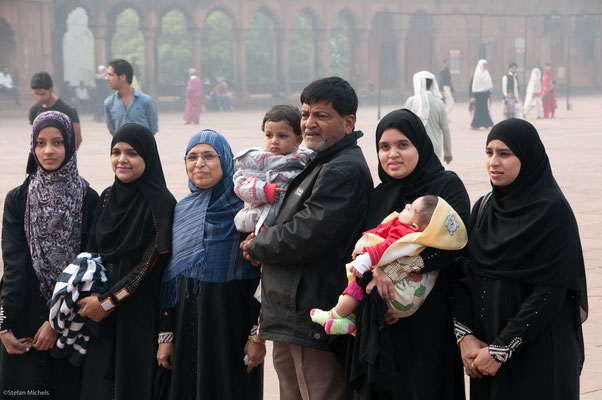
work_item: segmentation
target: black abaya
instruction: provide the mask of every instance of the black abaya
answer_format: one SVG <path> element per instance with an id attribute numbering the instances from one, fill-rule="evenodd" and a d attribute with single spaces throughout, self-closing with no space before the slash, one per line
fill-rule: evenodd
<path id="1" fill-rule="evenodd" d="M 488 344 L 512 349 L 507 360 L 500 367 L 495 376 L 471 380 L 471 400 L 528 399 L 536 398 L 557 399 L 577 399 L 579 395 L 579 377 L 584 358 L 581 322 L 587 317 L 587 299 L 583 258 L 577 225 L 572 210 L 554 179 L 544 147 L 534 127 L 525 120 L 509 119 L 496 125 L 489 134 L 487 141 L 501 140 L 521 162 L 519 175 L 509 186 L 493 186 L 492 194 L 477 221 L 478 212 L 482 199 L 474 207 L 470 223 L 468 253 L 471 263 L 469 275 L 471 298 L 457 297 L 459 303 L 454 310 L 458 321 L 473 331 L 475 336 Z"/>
<path id="2" fill-rule="evenodd" d="M 131 183 L 124 183 L 115 178 L 114 184 L 103 192 L 95 226 L 92 230 L 88 250 L 99 253 L 105 266 L 108 280 L 98 298 L 101 303 L 109 302 L 114 305 L 109 315 L 101 321 L 100 335 L 90 341 L 84 367 L 82 399 L 152 399 L 156 367 L 157 338 L 159 327 L 159 295 L 161 276 L 171 250 L 171 229 L 175 200 L 167 189 L 155 140 L 149 129 L 135 124 L 126 124 L 119 129 L 113 138 L 111 149 L 117 142 L 124 142 L 130 145 L 145 162 L 143 175 Z"/>
<path id="3" fill-rule="evenodd" d="M 18 317 L 14 321 L 13 333 L 18 338 L 33 337 L 44 321 L 48 320 L 49 308 L 46 300 L 40 291 L 39 282 L 33 269 L 24 231 L 24 217 L 28 186 L 27 182 L 8 193 L 6 198 L 3 219 L 2 249 L 5 269 L 3 278 L 2 297 L 3 306 L 17 312 Z M 82 373 L 81 368 L 71 365 L 66 358 L 56 359 L 50 356 L 50 351 L 37 351 L 33 347 L 26 354 L 14 355 L 8 354 L 4 346 L 0 343 L 0 398 L 4 398 L 8 391 L 13 390 L 15 394 L 29 390 L 41 395 L 18 395 L 24 399 L 45 396 L 49 398 L 78 399 Z M 99 194 L 89 187 L 83 201 L 82 230 L 82 249 L 85 245 Z"/>
<path id="4" fill-rule="evenodd" d="M 490 97 L 491 93 L 489 91 L 485 92 L 476 92 L 471 94 L 475 99 L 474 115 L 471 124 L 471 128 L 478 128 L 483 127 L 488 128 L 493 125 L 493 121 L 492 121 L 489 107 L 490 101 Z"/>
<path id="5" fill-rule="evenodd" d="M 456 252 L 426 249 L 422 254 L 425 259 L 425 270 L 441 269 L 434 288 L 418 311 L 410 317 L 402 319 L 390 326 L 384 320 L 386 306 L 376 291 L 366 297 L 356 310 L 358 329 L 347 360 L 346 374 L 353 391 L 353 397 L 359 399 L 420 399 L 425 400 L 464 399 L 462 366 L 454 339 L 451 309 L 451 282 Z M 379 175 L 383 183 L 375 189 L 371 198 L 366 227 L 371 229 L 392 211 L 399 211 L 408 203 L 423 195 L 436 195 L 445 199 L 466 221 L 469 210 L 469 200 L 464 186 L 455 173 L 443 170 L 441 163 L 434 154 L 432 145 L 419 118 L 408 110 L 398 110 L 387 115 L 378 126 L 376 137 L 377 144 L 384 131 L 389 128 L 397 129 L 406 135 L 418 151 L 419 159 L 415 169 L 406 177 L 399 180 L 389 177 L 379 164 Z"/>
<path id="6" fill-rule="evenodd" d="M 171 379 L 170 399 L 192 400 L 197 399 L 217 399 L 232 400 L 241 399 L 258 400 L 263 398 L 263 363 L 255 367 L 249 375 L 243 362 L 245 345 L 249 334 L 249 326 L 256 322 L 259 312 L 259 304 L 253 297 L 259 278 L 217 283 L 203 282 L 196 297 L 187 297 L 183 293 L 175 310 L 174 366 Z"/>

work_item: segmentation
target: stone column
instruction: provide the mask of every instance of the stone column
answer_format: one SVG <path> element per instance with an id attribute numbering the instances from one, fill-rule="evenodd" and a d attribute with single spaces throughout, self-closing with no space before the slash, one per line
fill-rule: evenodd
<path id="1" fill-rule="evenodd" d="M 598 23 L 598 27 L 595 31 L 594 46 L 594 82 L 593 82 L 595 86 L 600 86 L 602 82 L 600 75 L 602 74 L 602 31 Z M 598 17 L 600 23 L 602 23 L 602 17 Z"/>
<path id="2" fill-rule="evenodd" d="M 249 97 L 246 72 L 246 45 L 245 41 L 248 34 L 248 30 L 242 29 L 233 29 L 234 41 L 234 55 L 236 83 L 241 97 Z"/>
<path id="3" fill-rule="evenodd" d="M 199 26 L 194 26 L 190 28 L 190 32 L 192 39 L 192 44 L 193 64 L 197 71 L 197 75 L 201 80 L 203 79 L 202 72 L 202 42 L 203 28 Z"/>
<path id="4" fill-rule="evenodd" d="M 324 77 L 329 76 L 330 72 L 330 43 L 331 29 L 324 29 L 319 32 L 320 36 L 319 41 L 320 39 L 320 50 L 322 58 L 320 64 L 320 74 Z"/>
<path id="5" fill-rule="evenodd" d="M 406 59 L 407 36 L 409 31 L 409 27 L 407 21 L 407 17 L 403 20 L 407 23 L 398 25 L 399 29 L 395 29 L 397 40 L 397 64 L 399 73 L 397 81 L 397 89 L 399 90 L 406 91 L 408 88 L 408 81 L 411 79 L 408 75 Z"/>
<path id="6" fill-rule="evenodd" d="M 368 70 L 370 62 L 369 57 L 369 44 L 368 39 L 371 32 L 367 29 L 358 29 L 356 32 L 356 66 L 355 71 L 358 77 L 357 85 L 357 89 L 362 92 L 367 90 Z"/>
<path id="7" fill-rule="evenodd" d="M 63 39 L 67 29 L 66 20 L 57 23 L 56 20 L 52 30 L 51 48 L 54 49 L 54 54 L 52 54 L 52 65 L 53 71 L 49 71 L 53 79 L 53 82 L 55 89 L 59 89 L 63 87 L 64 79 L 63 47 Z M 61 96 L 60 92 L 58 96 Z"/>
<path id="8" fill-rule="evenodd" d="M 146 75 L 145 92 L 155 99 L 158 93 L 157 54 L 157 46 L 159 27 L 157 26 L 146 26 L 142 28 L 145 45 L 145 71 Z"/>
<path id="9" fill-rule="evenodd" d="M 274 30 L 276 47 L 276 58 L 277 60 L 276 65 L 278 69 L 275 72 L 276 84 L 282 84 L 287 96 L 290 92 L 289 60 L 289 48 L 290 30 L 285 29 Z"/>
<path id="10" fill-rule="evenodd" d="M 312 43 L 312 57 L 311 74 L 312 80 L 317 79 L 320 75 L 320 35 L 315 29 L 310 32 Z"/>
<path id="11" fill-rule="evenodd" d="M 92 32 L 94 40 L 94 56 L 95 62 L 94 71 L 97 72 L 97 68 L 99 65 L 103 65 L 107 66 L 108 62 L 107 49 L 107 27 L 106 23 L 102 25 L 100 24 L 91 25 L 90 29 Z"/>

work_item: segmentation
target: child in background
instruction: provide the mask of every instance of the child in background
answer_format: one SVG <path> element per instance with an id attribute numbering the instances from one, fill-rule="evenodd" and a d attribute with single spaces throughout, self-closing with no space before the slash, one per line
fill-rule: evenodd
<path id="1" fill-rule="evenodd" d="M 258 232 L 262 226 L 271 226 L 274 221 L 283 201 L 285 192 L 291 181 L 303 170 L 309 159 L 312 152 L 298 147 L 302 141 L 302 134 L 300 126 L 301 115 L 299 109 L 290 105 L 275 105 L 265 115 L 261 127 L 264 134 L 265 148 L 252 148 L 241 151 L 235 157 L 234 191 L 245 202 L 245 206 L 237 214 L 234 220 L 237 230 L 241 232 Z"/>
<path id="2" fill-rule="evenodd" d="M 405 291 L 410 293 L 402 293 L 408 304 L 401 304 L 394 299 L 389 305 L 390 309 L 400 317 L 412 315 L 425 300 L 436 281 L 438 271 L 423 273 L 419 271 L 402 271 L 390 270 L 388 264 L 404 255 L 415 255 L 427 246 L 441 249 L 458 250 L 464 247 L 467 241 L 466 229 L 460 218 L 450 205 L 442 199 L 428 194 L 417 199 L 412 204 L 408 204 L 401 213 L 391 215 L 375 228 L 366 232 L 356 245 L 355 252 L 362 252 L 349 265 L 352 274 L 359 278 L 367 271 L 380 266 L 396 285 L 396 291 Z M 355 332 L 355 319 L 352 313 L 363 298 L 363 290 L 354 278 L 340 297 L 336 306 L 328 311 L 313 308 L 310 313 L 313 322 L 323 325 L 327 334 L 347 334 Z M 406 281 L 413 281 L 414 284 L 406 285 Z M 417 282 L 418 290 L 414 290 Z"/>
<path id="3" fill-rule="evenodd" d="M 504 111 L 505 117 L 506 119 L 515 117 L 516 109 L 516 99 L 513 92 L 508 92 L 507 95 L 504 100 Z"/>

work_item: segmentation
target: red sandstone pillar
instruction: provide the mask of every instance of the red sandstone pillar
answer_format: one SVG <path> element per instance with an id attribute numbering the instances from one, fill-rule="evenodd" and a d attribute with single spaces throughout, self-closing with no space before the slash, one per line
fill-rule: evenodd
<path id="1" fill-rule="evenodd" d="M 276 84 L 283 84 L 286 95 L 290 93 L 289 61 L 289 46 L 290 32 L 285 29 L 275 30 L 276 46 L 276 53 L 278 70 L 276 76 Z"/>
<path id="2" fill-rule="evenodd" d="M 321 62 L 321 67 L 320 72 L 322 77 L 326 77 L 330 75 L 330 42 L 331 30 L 327 29 L 320 30 L 321 53 L 322 57 Z"/>
<path id="3" fill-rule="evenodd" d="M 312 49 L 312 56 L 311 73 L 312 81 L 320 77 L 320 73 L 319 62 L 320 58 L 319 54 L 320 44 L 320 38 L 318 33 L 315 30 L 311 31 Z"/>
<path id="4" fill-rule="evenodd" d="M 602 74 L 602 30 L 600 29 L 600 25 L 598 25 L 598 29 L 596 30 L 596 34 L 594 40 L 594 76 L 593 74 L 594 85 L 598 86 L 602 83 L 600 75 Z M 601 24 L 602 22 L 602 18 L 598 17 Z"/>
<path id="5" fill-rule="evenodd" d="M 145 63 L 146 83 L 145 92 L 155 98 L 157 95 L 157 91 L 158 81 L 156 64 L 157 58 L 157 41 L 159 29 L 158 27 L 147 27 L 142 30 L 143 32 L 145 43 Z"/>
<path id="6" fill-rule="evenodd" d="M 95 66 L 94 71 L 96 72 L 98 65 L 107 65 L 108 61 L 107 52 L 107 40 L 106 36 L 107 32 L 107 28 L 106 24 L 100 25 L 101 24 L 90 25 L 94 40 L 94 46 Z"/>
<path id="7" fill-rule="evenodd" d="M 368 70 L 370 61 L 369 58 L 369 50 L 368 48 L 369 44 L 368 40 L 370 33 L 368 29 L 358 29 L 356 37 L 357 38 L 356 43 L 357 65 L 356 72 L 358 72 L 358 77 L 357 88 L 359 91 L 363 91 L 367 88 Z"/>
<path id="8" fill-rule="evenodd" d="M 192 39 L 192 44 L 193 64 L 197 71 L 197 75 L 201 80 L 203 79 L 202 74 L 202 38 L 203 28 L 199 26 L 193 26 L 190 30 L 191 35 Z"/>
<path id="9" fill-rule="evenodd" d="M 248 89 L 246 73 L 246 46 L 245 41 L 248 31 L 243 29 L 233 29 L 235 51 L 234 52 L 235 58 L 234 56 L 237 85 L 240 97 L 248 97 Z"/>

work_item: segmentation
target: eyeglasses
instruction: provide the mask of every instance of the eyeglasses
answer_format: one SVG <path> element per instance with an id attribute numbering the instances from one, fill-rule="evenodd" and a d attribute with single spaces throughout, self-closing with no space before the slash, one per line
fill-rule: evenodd
<path id="1" fill-rule="evenodd" d="M 206 153 L 198 154 L 190 154 L 184 157 L 185 162 L 188 163 L 193 164 L 197 162 L 199 158 L 203 160 L 205 162 L 210 162 L 220 157 L 217 153 L 209 152 L 204 152 Z"/>

